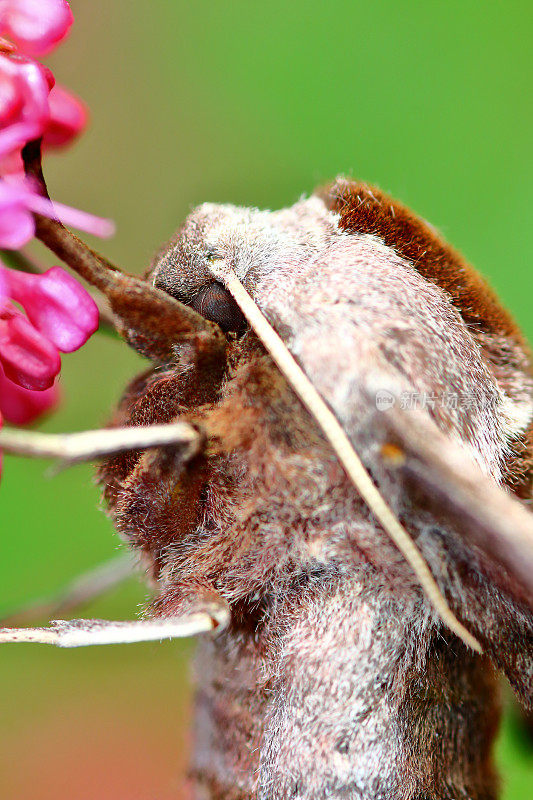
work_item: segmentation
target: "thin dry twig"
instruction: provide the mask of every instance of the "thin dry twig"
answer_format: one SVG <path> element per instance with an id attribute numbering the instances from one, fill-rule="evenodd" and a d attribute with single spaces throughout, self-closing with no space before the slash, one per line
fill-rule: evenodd
<path id="1" fill-rule="evenodd" d="M 126 451 L 159 447 L 175 447 L 180 446 L 187 449 L 183 457 L 187 459 L 199 452 L 204 440 L 203 436 L 196 428 L 185 422 L 179 421 L 172 423 L 146 426 L 103 429 L 66 434 L 50 434 L 6 428 L 0 431 L 0 448 L 8 453 L 37 458 L 59 459 L 67 465 L 92 460 Z"/>
<path id="2" fill-rule="evenodd" d="M 33 628 L 0 628 L 0 643 L 38 643 L 51 644 L 61 647 L 75 647 L 95 645 L 132 643 L 185 637 L 223 629 L 229 621 L 229 610 L 226 605 L 210 603 L 203 608 L 187 614 L 171 617 L 160 617 L 131 621 L 89 620 L 54 620 L 49 627 Z"/>

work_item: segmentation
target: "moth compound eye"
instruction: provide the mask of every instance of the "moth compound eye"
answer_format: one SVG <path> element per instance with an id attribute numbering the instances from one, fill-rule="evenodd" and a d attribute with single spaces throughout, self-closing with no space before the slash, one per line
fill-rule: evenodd
<path id="1" fill-rule="evenodd" d="M 207 319 L 218 324 L 224 332 L 241 332 L 246 326 L 246 319 L 231 294 L 217 281 L 202 287 L 190 303 L 191 307 Z"/>

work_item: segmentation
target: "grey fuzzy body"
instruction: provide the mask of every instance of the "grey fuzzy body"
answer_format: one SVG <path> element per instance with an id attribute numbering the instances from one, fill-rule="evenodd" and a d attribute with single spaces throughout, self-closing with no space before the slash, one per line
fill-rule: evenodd
<path id="1" fill-rule="evenodd" d="M 239 632 L 224 634 L 214 642 L 202 642 L 197 660 L 197 716 L 194 770 L 198 796 L 227 798 L 374 798 L 378 800 L 397 798 L 495 798 L 498 790 L 491 761 L 491 744 L 499 716 L 495 676 L 489 661 L 468 654 L 461 643 L 434 632 L 423 603 L 400 604 L 369 570 L 360 577 L 319 574 L 309 577 L 307 584 L 288 590 L 258 637 L 251 639 Z"/>
<path id="2" fill-rule="evenodd" d="M 155 404 L 150 395 L 168 378 L 179 401 L 179 414 L 200 420 L 221 442 L 201 466 L 201 480 L 173 469 L 172 464 L 142 455 L 116 491 L 112 509 L 122 534 L 142 546 L 158 582 L 164 611 L 193 606 L 198 597 L 216 593 L 230 604 L 233 624 L 219 637 L 201 642 L 197 662 L 196 740 L 193 771 L 196 796 L 216 800 L 274 800 L 336 798 L 364 800 L 492 800 L 498 793 L 490 752 L 498 721 L 498 700 L 493 663 L 505 670 L 524 701 L 532 701 L 532 616 L 507 592 L 505 571 L 487 563 L 483 553 L 466 547 L 449 518 L 422 503 L 384 463 L 381 454 L 390 441 L 389 419 L 449 455 L 452 464 L 475 463 L 493 484 L 503 482 L 513 444 L 531 424 L 533 405 L 526 357 L 516 343 L 469 326 L 444 289 L 420 276 L 415 266 L 374 235 L 347 233 L 321 199 L 313 196 L 284 211 L 269 212 L 206 204 L 195 210 L 159 257 L 151 277 L 155 285 L 188 304 L 212 281 L 210 261 L 220 258 L 233 268 L 338 418 L 385 497 L 413 536 L 456 614 L 481 638 L 488 656 L 476 656 L 443 627 L 420 590 L 416 578 L 347 479 L 328 444 L 250 330 L 228 344 L 228 370 L 213 399 L 199 407 L 193 392 L 193 361 L 188 343 L 175 346 L 175 362 L 146 379 L 124 403 L 126 420 Z M 199 491 L 193 514 L 178 497 L 181 483 L 189 494 Z M 376 396 L 385 390 L 395 401 L 388 412 L 376 407 Z M 400 409 L 405 396 L 430 398 L 416 408 Z M 458 397 L 458 404 L 442 404 L 445 394 Z"/>

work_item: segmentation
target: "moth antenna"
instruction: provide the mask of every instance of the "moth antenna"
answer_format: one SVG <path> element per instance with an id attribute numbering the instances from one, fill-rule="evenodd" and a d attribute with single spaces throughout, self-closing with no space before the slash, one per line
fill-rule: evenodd
<path id="1" fill-rule="evenodd" d="M 143 355 L 157 361 L 166 361 L 172 358 L 175 345 L 195 336 L 203 336 L 212 348 L 224 352 L 226 340 L 219 327 L 176 299 L 142 279 L 119 270 L 89 248 L 58 221 L 35 214 L 36 236 L 62 260 L 88 282 L 102 292 L 108 300 L 118 333 L 135 349 Z"/>
<path id="2" fill-rule="evenodd" d="M 66 434 L 51 434 L 6 428 L 0 431 L 0 448 L 6 452 L 29 457 L 58 459 L 66 466 L 132 450 L 160 447 L 184 447 L 183 459 L 188 460 L 198 453 L 202 446 L 205 438 L 201 432 L 187 422 L 179 421 L 174 423 L 143 426 L 102 429 Z"/>
<path id="3" fill-rule="evenodd" d="M 54 620 L 49 627 L 31 628 L 0 628 L 0 643 L 38 643 L 51 644 L 61 647 L 76 647 L 94 645 L 119 644 L 187 637 L 223 629 L 229 621 L 229 613 L 227 605 L 208 603 L 204 609 L 181 615 L 129 621 L 91 620 L 80 619 L 74 620 Z"/>
<path id="4" fill-rule="evenodd" d="M 420 552 L 413 541 L 375 485 L 341 425 L 312 383 L 293 357 L 283 341 L 275 331 L 231 268 L 222 261 L 218 260 L 209 265 L 214 276 L 223 283 L 232 295 L 250 324 L 295 392 L 319 425 L 339 459 L 352 483 L 389 536 L 411 566 L 425 594 L 445 624 L 468 646 L 479 653 L 484 652 L 479 642 L 454 615 Z"/>

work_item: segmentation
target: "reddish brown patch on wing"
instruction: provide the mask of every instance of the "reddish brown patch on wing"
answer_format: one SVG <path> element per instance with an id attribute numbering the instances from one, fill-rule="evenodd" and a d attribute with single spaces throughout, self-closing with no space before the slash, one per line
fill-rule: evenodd
<path id="1" fill-rule="evenodd" d="M 112 427 L 123 426 L 144 426 L 168 423 L 179 417 L 187 410 L 184 404 L 184 381 L 182 376 L 173 372 L 161 373 L 151 370 L 132 381 L 125 391 L 119 405 L 110 423 Z M 106 459 L 97 472 L 98 480 L 102 485 L 106 502 L 109 506 L 113 507 L 123 482 L 135 467 L 139 457 L 139 451 L 131 451 Z"/>
<path id="2" fill-rule="evenodd" d="M 502 306 L 494 293 L 477 272 L 427 223 L 404 206 L 373 186 L 344 179 L 340 179 L 317 192 L 329 209 L 339 214 L 341 228 L 349 232 L 375 235 L 413 265 L 422 276 L 446 291 L 466 322 L 488 333 L 505 335 L 524 348 L 524 338 L 511 316 Z"/>
<path id="3" fill-rule="evenodd" d="M 191 408 L 196 416 L 197 409 L 216 400 L 222 383 L 227 364 L 225 359 L 220 360 L 220 353 L 213 351 L 206 339 L 199 335 L 191 342 L 192 358 L 186 370 L 172 363 L 164 370 L 152 368 L 134 379 L 126 389 L 110 422 L 110 427 L 125 426 L 144 426 L 169 423 L 179 418 L 191 420 Z M 105 501 L 112 510 L 123 483 L 134 468 L 139 458 L 139 451 L 132 451 L 106 459 L 98 470 L 97 478 L 103 487 Z"/>
<path id="4" fill-rule="evenodd" d="M 161 566 L 161 553 L 170 543 L 185 538 L 199 523 L 202 512 L 201 494 L 207 478 L 206 461 L 200 456 L 184 466 L 178 454 L 162 450 L 146 451 L 138 460 L 133 469 L 121 486 L 114 510 L 115 523 L 118 531 L 133 545 L 151 557 L 153 577 L 157 577 L 158 570 Z"/>

